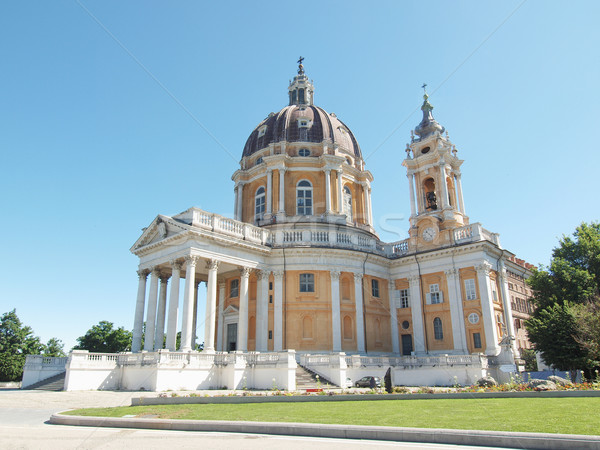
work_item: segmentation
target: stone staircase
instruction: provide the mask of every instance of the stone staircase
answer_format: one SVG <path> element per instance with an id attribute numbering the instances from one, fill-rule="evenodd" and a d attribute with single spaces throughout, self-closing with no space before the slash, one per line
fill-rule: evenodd
<path id="1" fill-rule="evenodd" d="M 298 364 L 295 371 L 296 375 L 296 390 L 302 390 L 322 388 L 326 388 L 329 383 L 329 387 L 338 387 L 330 381 L 320 375 L 318 380 L 317 378 L 317 374 L 302 366 Z"/>
<path id="2" fill-rule="evenodd" d="M 27 390 L 34 390 L 57 391 L 63 391 L 64 387 L 66 372 L 61 373 L 56 375 L 38 382 L 25 388 Z"/>

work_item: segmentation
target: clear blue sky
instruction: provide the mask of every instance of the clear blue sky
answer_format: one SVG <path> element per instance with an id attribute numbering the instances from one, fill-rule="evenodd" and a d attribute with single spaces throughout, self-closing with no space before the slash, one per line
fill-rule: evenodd
<path id="1" fill-rule="evenodd" d="M 234 195 L 231 174 L 236 170 L 247 135 L 264 117 L 286 105 L 288 80 L 295 74 L 297 56 L 304 55 L 306 72 L 315 82 L 315 103 L 338 116 L 354 131 L 373 176 L 373 213 L 383 240 L 392 241 L 406 237 L 408 221 L 396 221 L 399 236 L 380 230 L 385 216 L 409 216 L 408 185 L 401 163 L 411 130 L 419 121 L 423 81 L 428 83 L 436 119 L 447 128 L 463 159 L 463 184 L 466 210 L 472 221 L 501 234 L 502 245 L 533 264 L 547 263 L 559 236 L 571 233 L 581 221 L 599 220 L 598 179 L 599 151 L 595 136 L 599 124 L 600 32 L 597 24 L 599 1 L 413 2 L 330 1 L 326 2 L 221 2 L 95 1 L 5 1 L 0 6 L 0 101 L 1 203 L 0 314 L 13 309 L 45 341 L 54 336 L 63 340 L 68 350 L 87 329 L 104 319 L 131 330 L 137 285 L 137 260 L 128 249 L 157 214 L 176 214 L 192 206 L 231 216 Z"/>

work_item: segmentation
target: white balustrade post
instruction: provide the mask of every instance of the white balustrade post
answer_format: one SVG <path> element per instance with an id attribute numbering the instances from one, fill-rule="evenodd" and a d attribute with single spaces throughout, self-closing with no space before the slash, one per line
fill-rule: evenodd
<path id="1" fill-rule="evenodd" d="M 165 319 L 166 311 L 167 292 L 167 288 L 169 277 L 164 274 L 160 276 L 160 283 L 159 296 L 157 316 L 155 337 L 154 350 L 158 350 L 163 348 L 164 338 Z"/>
<path id="2" fill-rule="evenodd" d="M 240 295 L 238 327 L 237 347 L 238 351 L 247 352 L 248 332 L 248 289 L 250 269 L 247 266 L 240 269 L 241 278 L 240 276 L 240 290 L 239 295 Z"/>
<path id="3" fill-rule="evenodd" d="M 341 324 L 340 301 L 340 271 L 330 270 L 331 282 L 331 304 L 332 336 L 333 352 L 342 352 L 341 339 Z"/>
<path id="4" fill-rule="evenodd" d="M 283 347 L 283 307 L 283 271 L 273 271 L 274 279 L 274 344 L 273 351 L 282 351 Z"/>
<path id="5" fill-rule="evenodd" d="M 331 170 L 329 169 L 324 170 L 325 176 L 325 192 L 326 204 L 325 213 L 327 214 L 331 214 L 331 178 L 330 173 L 331 175 Z"/>
<path id="6" fill-rule="evenodd" d="M 278 213 L 284 215 L 285 215 L 285 171 L 286 171 L 285 167 L 282 167 L 278 169 L 279 173 L 279 208 Z"/>
<path id="7" fill-rule="evenodd" d="M 468 354 L 466 331 L 464 318 L 463 305 L 460 282 L 459 273 L 457 269 L 450 268 L 445 271 L 447 281 L 449 301 L 452 325 L 454 348 L 459 354 Z"/>
<path id="8" fill-rule="evenodd" d="M 362 289 L 363 273 L 354 273 L 355 300 L 356 318 L 357 351 L 360 353 L 364 353 L 365 351 L 364 324 L 363 305 L 363 287 Z"/>
<path id="9" fill-rule="evenodd" d="M 214 352 L 215 348 L 216 307 L 217 276 L 219 261 L 215 260 L 211 260 L 207 262 L 208 274 L 206 307 L 205 339 L 204 344 L 204 351 L 209 352 Z"/>
<path id="10" fill-rule="evenodd" d="M 267 173 L 267 182 L 266 203 L 266 215 L 270 216 L 272 213 L 272 170 L 268 168 Z"/>
<path id="11" fill-rule="evenodd" d="M 217 351 L 223 351 L 224 324 L 224 310 L 226 282 L 218 282 L 219 299 L 218 316 L 217 339 Z"/>
<path id="12" fill-rule="evenodd" d="M 261 270 L 259 273 L 259 280 L 257 298 L 256 327 L 256 350 L 260 352 L 264 352 L 268 350 L 268 305 L 269 291 L 268 287 L 270 271 L 266 270 Z"/>
<path id="13" fill-rule="evenodd" d="M 195 271 L 196 265 L 199 259 L 197 256 L 188 256 L 185 258 L 186 264 L 186 275 L 184 293 L 184 298 L 182 320 L 181 349 L 183 352 L 191 351 L 192 339 L 193 307 L 195 280 Z"/>
<path id="14" fill-rule="evenodd" d="M 343 196 L 342 177 L 343 171 L 338 169 L 337 174 L 337 200 L 338 212 L 339 214 L 343 214 Z"/>
<path id="15" fill-rule="evenodd" d="M 158 290 L 158 281 L 160 274 L 159 270 L 156 267 L 152 269 L 151 275 L 150 292 L 149 290 L 148 307 L 146 317 L 146 327 L 144 343 L 144 350 L 153 352 L 155 331 Z"/>
<path id="16" fill-rule="evenodd" d="M 464 201 L 463 197 L 461 180 L 461 176 L 460 172 L 455 174 L 456 180 L 457 192 L 460 211 L 463 215 L 465 214 Z"/>
<path id="17" fill-rule="evenodd" d="M 496 326 L 496 320 L 491 291 L 490 280 L 489 274 L 491 269 L 491 265 L 485 261 L 484 263 L 475 267 L 477 274 L 482 311 L 485 337 L 486 341 L 486 348 L 485 353 L 489 356 L 497 356 L 500 352 L 500 347 L 498 343 L 498 336 Z"/>
<path id="18" fill-rule="evenodd" d="M 407 176 L 409 183 L 409 194 L 410 198 L 411 216 L 412 217 L 416 215 L 415 197 L 414 190 L 414 174 L 410 172 Z"/>
<path id="19" fill-rule="evenodd" d="M 416 355 L 426 352 L 425 340 L 425 336 L 423 323 L 424 319 L 424 313 L 422 303 L 420 281 L 420 275 L 414 275 L 409 278 L 410 301 L 412 321 L 413 337 L 413 347 Z"/>
<path id="20" fill-rule="evenodd" d="M 390 319 L 392 339 L 392 347 L 393 353 L 397 355 L 400 353 L 399 340 L 398 323 L 397 312 L 397 308 L 395 296 L 396 289 L 394 280 L 390 280 L 389 285 L 389 297 L 390 315 Z"/>
<path id="21" fill-rule="evenodd" d="M 171 284 L 169 298 L 169 308 L 167 330 L 166 348 L 171 351 L 176 351 L 177 322 L 179 313 L 179 294 L 181 270 L 181 264 L 175 261 L 171 262 L 172 269 Z"/>
<path id="22" fill-rule="evenodd" d="M 139 278 L 136 305 L 134 317 L 134 321 L 132 345 L 132 352 L 137 354 L 141 349 L 141 342 L 143 327 L 144 312 L 145 306 L 146 283 L 148 274 L 148 270 L 138 270 L 138 276 Z"/>

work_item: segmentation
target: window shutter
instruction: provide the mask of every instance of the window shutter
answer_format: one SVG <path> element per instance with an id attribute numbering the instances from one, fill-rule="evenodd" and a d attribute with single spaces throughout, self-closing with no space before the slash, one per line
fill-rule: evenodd
<path id="1" fill-rule="evenodd" d="M 443 303 L 444 299 L 443 301 L 443 291 L 439 291 L 439 303 Z"/>
<path id="2" fill-rule="evenodd" d="M 426 293 L 426 304 L 431 304 L 431 295 L 430 293 Z"/>

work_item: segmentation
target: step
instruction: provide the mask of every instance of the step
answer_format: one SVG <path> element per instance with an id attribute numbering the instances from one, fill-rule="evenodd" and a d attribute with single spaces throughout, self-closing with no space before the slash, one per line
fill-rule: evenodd
<path id="1" fill-rule="evenodd" d="M 60 391 L 64 390 L 64 384 L 65 380 L 66 372 L 61 373 L 56 375 L 40 381 L 36 383 L 25 388 L 25 389 L 30 390 Z"/>

